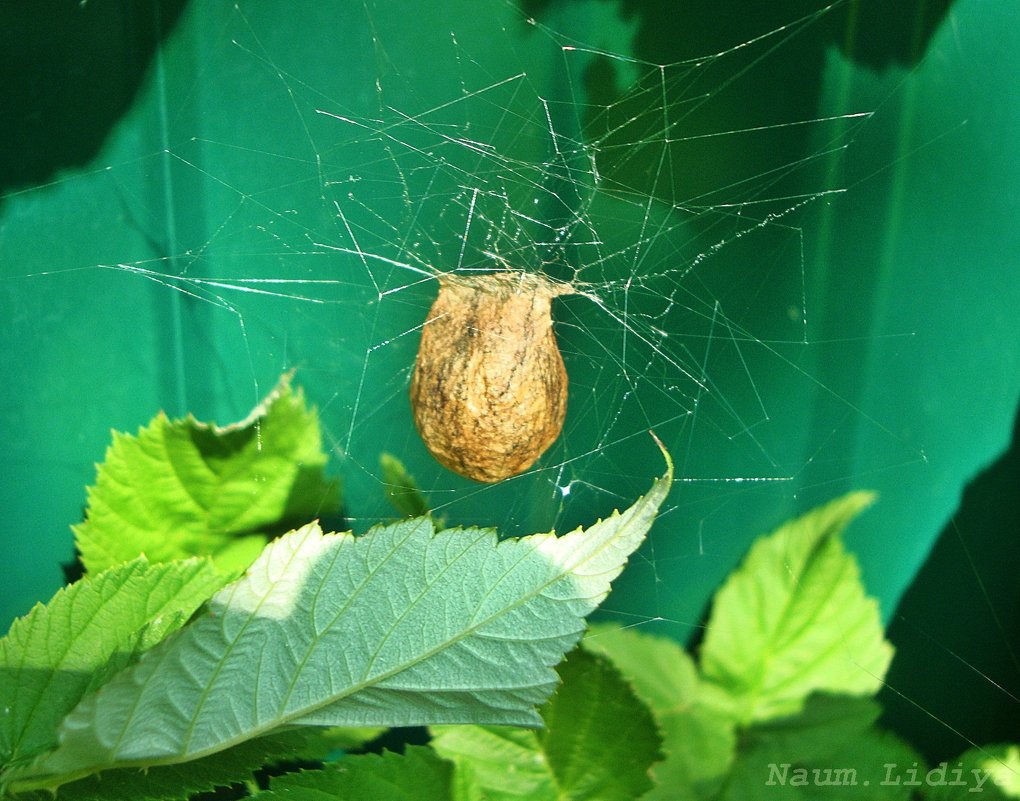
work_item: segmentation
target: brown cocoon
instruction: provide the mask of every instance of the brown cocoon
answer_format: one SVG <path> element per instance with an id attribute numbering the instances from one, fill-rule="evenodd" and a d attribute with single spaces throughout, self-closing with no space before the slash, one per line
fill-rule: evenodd
<path id="1" fill-rule="evenodd" d="M 553 443 L 561 431 L 566 411 L 568 379 L 552 328 L 551 299 L 575 291 L 569 286 L 541 275 L 513 272 L 478 275 L 446 275 L 439 278 L 440 290 L 424 324 L 410 391 L 414 419 L 424 443 L 440 463 L 463 476 L 482 482 L 496 482 L 525 470 Z"/>

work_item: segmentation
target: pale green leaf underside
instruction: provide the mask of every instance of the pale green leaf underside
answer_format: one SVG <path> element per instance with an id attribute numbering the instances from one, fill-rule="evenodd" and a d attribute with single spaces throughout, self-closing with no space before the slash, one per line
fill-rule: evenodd
<path id="1" fill-rule="evenodd" d="M 86 699 L 61 724 L 60 746 L 21 777 L 27 782 L 41 783 L 121 765 L 170 763 L 191 760 L 287 725 L 393 726 L 444 723 L 539 725 L 535 709 L 555 687 L 554 667 L 581 635 L 584 617 L 601 602 L 631 553 L 640 545 L 671 483 L 671 469 L 645 496 L 621 514 L 563 536 L 541 534 L 498 543 L 494 531 L 473 529 L 435 532 L 429 518 L 403 521 L 356 538 L 348 534 L 324 534 L 312 523 L 271 543 L 242 579 L 223 589 L 210 602 L 207 613 Z"/>
<path id="2" fill-rule="evenodd" d="M 168 561 L 195 555 L 212 555 L 225 571 L 241 570 L 251 563 L 265 545 L 267 534 L 287 530 L 283 522 L 298 523 L 332 512 L 338 504 L 338 487 L 324 477 L 326 456 L 322 449 L 317 415 L 306 407 L 302 394 L 291 389 L 286 375 L 274 391 L 243 421 L 223 428 L 189 418 L 171 421 L 161 413 L 135 436 L 117 433 L 98 470 L 96 485 L 89 488 L 86 521 L 74 529 L 83 564 L 92 573 L 143 554 L 151 561 Z"/>
<path id="3" fill-rule="evenodd" d="M 869 493 L 851 493 L 790 522 L 757 541 L 743 563 L 717 592 L 701 654 L 702 674 L 732 697 L 737 722 L 748 723 L 796 713 L 810 693 L 817 691 L 868 695 L 879 690 L 893 651 L 884 639 L 877 603 L 865 595 L 856 561 L 847 553 L 839 535 L 849 522 L 873 500 Z"/>

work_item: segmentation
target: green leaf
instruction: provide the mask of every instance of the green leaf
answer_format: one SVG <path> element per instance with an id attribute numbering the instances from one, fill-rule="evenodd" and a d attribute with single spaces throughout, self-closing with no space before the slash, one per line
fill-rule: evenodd
<path id="1" fill-rule="evenodd" d="M 1020 747 L 1016 744 L 1000 744 L 972 748 L 962 754 L 958 759 L 941 763 L 921 777 L 924 782 L 924 798 L 930 801 L 962 801 L 979 797 L 982 801 L 1011 801 L 1020 798 Z"/>
<path id="2" fill-rule="evenodd" d="M 640 545 L 672 483 L 672 465 L 647 495 L 624 512 L 560 537 L 550 533 L 499 542 L 493 530 L 466 529 L 435 532 L 428 518 L 399 522 L 356 538 L 349 534 L 325 535 L 312 523 L 271 543 L 241 579 L 215 594 L 201 617 L 87 698 L 60 725 L 60 746 L 20 772 L 21 787 L 50 786 L 109 767 L 177 763 L 204 756 L 284 726 L 382 726 L 451 723 L 538 725 L 541 721 L 534 710 L 555 688 L 554 666 L 579 638 L 585 617 L 601 602 L 631 553 Z"/>
<path id="3" fill-rule="evenodd" d="M 984 749 L 972 749 L 981 752 L 982 756 L 976 757 L 980 762 L 980 768 L 988 773 L 992 782 L 1004 796 L 1010 799 L 1020 799 L 1020 747 L 1016 743 L 1007 745 L 991 746 Z"/>
<path id="4" fill-rule="evenodd" d="M 734 717 L 742 724 L 796 713 L 810 693 L 817 691 L 868 696 L 879 690 L 893 650 L 884 639 L 877 603 L 865 595 L 855 559 L 845 551 L 840 535 L 845 526 L 874 499 L 870 493 L 853 493 L 814 510 L 756 542 L 740 568 L 732 574 L 716 595 L 701 653 L 702 675 L 725 691 L 732 699 Z"/>
<path id="5" fill-rule="evenodd" d="M 456 801 L 504 801 L 558 801 L 561 797 L 557 789 L 555 776 L 542 749 L 538 735 L 532 730 L 508 727 L 468 726 L 432 727 L 432 745 L 440 755 L 452 761 L 456 766 L 452 799 Z"/>
<path id="6" fill-rule="evenodd" d="M 540 712 L 546 727 L 537 734 L 562 794 L 571 799 L 598 801 L 629 801 L 651 788 L 650 767 L 661 758 L 661 739 L 651 713 L 638 699 L 616 669 L 605 659 L 578 649 L 566 659 L 558 670 L 562 684 Z"/>
<path id="7" fill-rule="evenodd" d="M 136 436 L 114 433 L 113 442 L 98 470 L 96 485 L 89 488 L 86 520 L 74 529 L 83 564 L 92 573 L 143 554 L 154 563 L 197 555 L 212 555 L 218 567 L 227 572 L 243 569 L 258 555 L 270 535 L 338 508 L 338 486 L 324 477 L 326 457 L 322 450 L 317 413 L 306 408 L 302 392 L 292 390 L 285 375 L 274 391 L 241 422 L 222 428 L 190 418 L 171 421 L 162 412 Z"/>
<path id="8" fill-rule="evenodd" d="M 732 720 L 705 703 L 706 689 L 700 680 L 693 661 L 678 644 L 671 640 L 608 624 L 593 625 L 584 641 L 585 649 L 608 657 L 652 712 L 663 738 L 662 751 L 665 758 L 651 768 L 655 786 L 641 801 L 685 801 L 710 797 L 720 786 L 735 756 L 736 746 L 735 726 Z"/>
<path id="9" fill-rule="evenodd" d="M 28 615 L 14 622 L 8 634 L 0 642 L 0 740 L 0 765 L 5 769 L 55 745 L 58 722 L 88 693 L 126 666 L 142 651 L 185 623 L 197 607 L 230 578 L 214 570 L 209 560 L 192 560 L 170 564 L 152 565 L 140 558 L 59 590 L 47 605 L 37 605 Z"/>
<path id="10" fill-rule="evenodd" d="M 386 727 L 331 727 L 305 730 L 305 744 L 300 756 L 304 761 L 327 761 L 335 758 L 343 752 L 361 749 L 387 731 Z"/>
<path id="11" fill-rule="evenodd" d="M 169 801 L 176 798 L 185 801 L 197 793 L 209 792 L 221 787 L 253 782 L 256 771 L 270 764 L 301 760 L 306 744 L 302 732 L 290 731 L 248 741 L 222 752 L 184 764 L 157 766 L 145 769 L 127 768 L 106 771 L 61 786 L 58 798 L 62 801 Z M 18 801 L 54 801 L 50 791 L 38 790 L 27 794 L 19 794 Z"/>
<path id="12" fill-rule="evenodd" d="M 659 746 L 661 742 L 653 718 L 612 665 L 603 658 L 578 650 L 570 654 L 558 669 L 563 683 L 540 712 L 546 727 L 539 732 L 478 726 L 434 727 L 433 748 L 457 765 L 457 801 L 555 801 L 568 798 L 577 801 L 631 801 L 652 787 L 648 769 L 661 757 Z"/>
<path id="13" fill-rule="evenodd" d="M 452 765 L 438 758 L 430 749 L 418 746 L 409 746 L 403 755 L 385 752 L 381 755 L 370 754 L 347 757 L 322 769 L 281 776 L 272 780 L 269 790 L 255 795 L 252 801 L 306 801 L 313 799 L 320 801 L 448 801 L 451 797 L 451 781 Z"/>
<path id="14" fill-rule="evenodd" d="M 922 780 L 926 769 L 918 754 L 892 735 L 875 728 L 873 724 L 882 710 L 872 699 L 846 696 L 811 696 L 799 714 L 750 727 L 742 736 L 740 752 L 718 801 L 745 801 L 750 798 L 810 801 L 837 799 L 868 801 L 907 801 L 916 787 L 908 784 L 911 769 L 918 769 Z"/>
<path id="15" fill-rule="evenodd" d="M 380 457 L 380 465 L 387 498 L 402 517 L 416 517 L 429 514 L 430 508 L 427 500 L 418 487 L 416 482 L 401 461 L 389 453 L 383 453 Z M 441 527 L 437 521 L 437 528 Z"/>
<path id="16" fill-rule="evenodd" d="M 698 678 L 695 665 L 680 645 L 668 638 L 646 634 L 634 628 L 623 628 L 613 623 L 596 623 L 591 625 L 583 641 L 584 647 L 589 651 L 605 655 L 632 685 L 640 698 L 657 714 L 667 714 L 696 702 Z"/>

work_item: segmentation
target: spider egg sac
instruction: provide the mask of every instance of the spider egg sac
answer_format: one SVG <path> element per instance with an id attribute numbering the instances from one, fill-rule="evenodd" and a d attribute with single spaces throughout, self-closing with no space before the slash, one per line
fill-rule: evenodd
<path id="1" fill-rule="evenodd" d="M 421 437 L 433 456 L 446 467 L 473 480 L 494 483 L 528 469 L 555 440 L 562 428 L 566 410 L 568 379 L 552 328 L 551 299 L 575 291 L 568 285 L 543 276 L 518 272 L 473 275 L 444 275 L 439 278 L 440 290 L 424 324 L 410 389 L 413 416 Z"/>

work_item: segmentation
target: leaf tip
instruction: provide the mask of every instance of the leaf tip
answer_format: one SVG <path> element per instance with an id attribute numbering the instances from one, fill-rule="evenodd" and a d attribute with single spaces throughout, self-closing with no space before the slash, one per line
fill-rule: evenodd
<path id="1" fill-rule="evenodd" d="M 659 449 L 663 457 L 666 464 L 666 471 L 663 477 L 672 483 L 674 472 L 674 467 L 672 459 L 665 445 L 652 429 L 649 429 L 649 433 L 655 443 Z"/>

